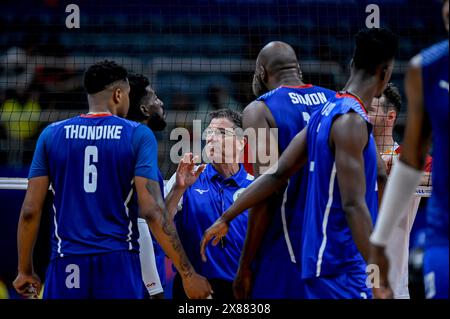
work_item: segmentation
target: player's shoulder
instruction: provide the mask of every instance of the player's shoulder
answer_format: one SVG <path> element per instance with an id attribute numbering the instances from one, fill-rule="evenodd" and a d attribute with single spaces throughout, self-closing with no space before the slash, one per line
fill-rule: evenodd
<path id="1" fill-rule="evenodd" d="M 423 50 L 420 54 L 422 67 L 426 67 L 441 60 L 441 59 L 446 58 L 448 59 L 449 51 L 449 42 L 448 40 L 444 40 L 435 44 L 430 47 Z"/>
<path id="2" fill-rule="evenodd" d="M 79 116 L 75 116 L 67 119 L 55 122 L 52 123 L 48 125 L 45 129 L 50 129 L 48 130 L 54 129 L 59 127 L 63 127 L 63 126 L 71 123 L 75 121 L 79 118 Z"/>
<path id="3" fill-rule="evenodd" d="M 368 125 L 371 124 L 359 114 L 355 112 L 348 112 L 343 114 L 342 114 L 333 121 L 332 127 L 334 139 L 341 140 L 344 142 L 351 142 L 359 139 L 364 136 L 364 133 L 367 132 Z"/>
<path id="4" fill-rule="evenodd" d="M 357 114 L 361 119 L 363 121 L 367 122 L 368 118 L 367 114 L 361 101 L 357 98 L 345 92 L 337 92 L 334 97 L 331 97 L 329 101 L 325 104 L 320 113 L 324 116 L 330 116 L 330 115 L 334 118 L 335 116 L 353 113 Z"/>
<path id="5" fill-rule="evenodd" d="M 132 121 L 125 120 L 128 122 L 123 122 L 127 125 L 131 125 L 129 127 L 133 129 L 132 131 L 133 133 L 133 141 L 140 143 L 144 141 L 146 141 L 154 143 L 156 142 L 156 138 L 152 130 L 146 125 Z"/>
<path id="6" fill-rule="evenodd" d="M 283 87 L 278 87 L 260 96 L 255 100 L 258 101 L 266 101 L 276 95 L 276 94 L 281 92 Z"/>
<path id="7" fill-rule="evenodd" d="M 319 86 L 313 86 L 313 88 L 317 91 L 322 92 L 326 94 L 330 97 L 334 97 L 336 93 L 336 91 L 326 88 Z"/>
<path id="8" fill-rule="evenodd" d="M 59 121 L 51 123 L 45 127 L 41 133 L 41 136 L 47 136 L 53 134 L 59 130 L 64 128 L 64 126 L 69 125 L 77 121 L 78 116 L 77 116 L 75 117 L 74 117 Z"/>
<path id="9" fill-rule="evenodd" d="M 343 109 L 343 111 L 357 110 L 358 111 L 363 109 L 362 103 L 359 99 L 352 95 L 348 93 L 344 92 L 337 92 L 335 96 L 331 101 L 331 102 L 335 103 Z"/>
<path id="10" fill-rule="evenodd" d="M 119 123 L 125 126 L 132 128 L 136 128 L 140 126 L 146 126 L 141 124 L 141 123 L 130 120 L 114 115 L 111 118 L 111 120 Z"/>
<path id="11" fill-rule="evenodd" d="M 243 120 L 245 123 L 249 121 L 260 121 L 265 119 L 268 115 L 269 111 L 265 101 L 263 101 L 256 99 L 250 103 L 244 108 L 242 112 Z"/>

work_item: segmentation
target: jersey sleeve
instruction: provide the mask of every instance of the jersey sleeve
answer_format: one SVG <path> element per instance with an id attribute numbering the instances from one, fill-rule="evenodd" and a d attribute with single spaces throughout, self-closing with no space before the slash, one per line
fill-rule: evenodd
<path id="1" fill-rule="evenodd" d="M 51 138 L 50 131 L 50 127 L 46 127 L 39 137 L 37 143 L 30 169 L 28 177 L 29 179 L 34 177 L 45 176 L 49 176 L 49 172 L 47 160 L 47 148 L 49 144 L 49 139 Z"/>
<path id="2" fill-rule="evenodd" d="M 143 125 L 139 125 L 136 129 L 133 138 L 133 148 L 135 152 L 136 156 L 135 172 L 135 176 L 139 176 L 144 177 L 150 179 L 159 183 L 158 167 L 157 154 L 157 142 L 155 137 L 152 131 L 147 127 Z"/>

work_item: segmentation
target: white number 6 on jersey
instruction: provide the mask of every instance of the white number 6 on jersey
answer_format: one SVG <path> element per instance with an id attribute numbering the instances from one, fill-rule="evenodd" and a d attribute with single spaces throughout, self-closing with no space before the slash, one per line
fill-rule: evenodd
<path id="1" fill-rule="evenodd" d="M 91 163 L 98 163 L 98 150 L 96 146 L 87 146 L 85 150 L 84 163 L 84 173 L 83 184 L 85 192 L 90 193 L 94 193 L 97 188 L 97 170 L 96 166 Z"/>

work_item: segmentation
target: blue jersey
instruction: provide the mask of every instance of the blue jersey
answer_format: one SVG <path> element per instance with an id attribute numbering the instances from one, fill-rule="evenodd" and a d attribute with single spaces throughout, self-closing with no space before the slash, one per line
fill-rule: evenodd
<path id="1" fill-rule="evenodd" d="M 53 214 L 52 258 L 73 255 L 95 254 L 126 250 L 138 252 L 137 210 L 129 209 L 133 200 L 133 180 L 136 175 L 158 181 L 157 154 L 157 142 L 150 129 L 143 125 L 114 116 L 97 116 L 83 115 L 52 124 L 44 130 L 39 138 L 28 178 L 40 176 L 49 176 L 54 197 Z"/>
<path id="2" fill-rule="evenodd" d="M 279 199 L 278 211 L 274 213 L 262 242 L 260 252 L 255 259 L 255 281 L 253 297 L 258 298 L 298 298 L 299 287 L 297 282 L 292 278 L 298 273 L 304 204 L 306 195 L 307 170 L 302 169 L 290 178 L 288 186 L 283 197 Z M 269 92 L 257 99 L 265 103 L 273 116 L 278 132 L 278 141 L 279 153 L 282 154 L 292 140 L 307 124 L 312 114 L 323 107 L 328 100 L 335 95 L 334 91 L 311 85 L 295 86 L 282 86 Z M 278 290 L 267 280 L 268 276 L 276 278 Z M 276 271 L 269 274 L 270 269 Z"/>
<path id="3" fill-rule="evenodd" d="M 351 112 L 356 112 L 368 123 L 369 137 L 368 144 L 363 152 L 366 183 L 366 203 L 374 223 L 377 212 L 377 158 L 375 144 L 366 112 L 360 102 L 350 94 L 338 94 L 326 104 L 323 109 L 312 116 L 307 131 L 309 179 L 303 227 L 308 230 L 303 233 L 302 262 L 302 278 L 309 278 L 353 272 L 365 273 L 365 263 L 354 242 L 342 206 L 341 197 L 336 174 L 335 157 L 329 145 L 330 131 L 334 120 L 341 115 Z"/>
<path id="4" fill-rule="evenodd" d="M 432 130 L 433 159 L 432 168 L 432 182 L 433 188 L 431 197 L 428 202 L 427 213 L 427 245 L 448 244 L 449 240 L 449 135 L 449 75 L 448 71 L 449 65 L 449 41 L 445 40 L 425 50 L 421 53 L 422 61 L 422 76 L 423 94 L 425 109 L 431 122 Z"/>
<path id="5" fill-rule="evenodd" d="M 175 216 L 175 222 L 179 236 L 188 257 L 197 272 L 209 279 L 220 279 L 230 281 L 234 280 L 238 267 L 240 256 L 244 241 L 247 227 L 247 211 L 237 217 L 230 223 L 227 235 L 217 246 L 210 245 L 206 251 L 208 262 L 203 262 L 199 253 L 199 245 L 205 230 L 212 225 L 223 212 L 231 206 L 238 197 L 253 180 L 253 176 L 248 174 L 242 165 L 236 174 L 228 178 L 223 178 L 216 170 L 213 165 L 208 164 L 195 183 L 187 189 L 183 196 L 181 209 Z"/>

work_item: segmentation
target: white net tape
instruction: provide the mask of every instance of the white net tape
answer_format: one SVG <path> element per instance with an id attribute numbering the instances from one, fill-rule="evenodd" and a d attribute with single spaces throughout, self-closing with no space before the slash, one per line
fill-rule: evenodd
<path id="1" fill-rule="evenodd" d="M 13 190 L 27 190 L 28 180 L 27 178 L 18 178 L 16 177 L 12 178 L 0 177 L 0 189 Z M 431 195 L 432 187 L 428 186 L 419 186 L 416 190 L 416 196 L 423 197 L 430 197 Z"/>

